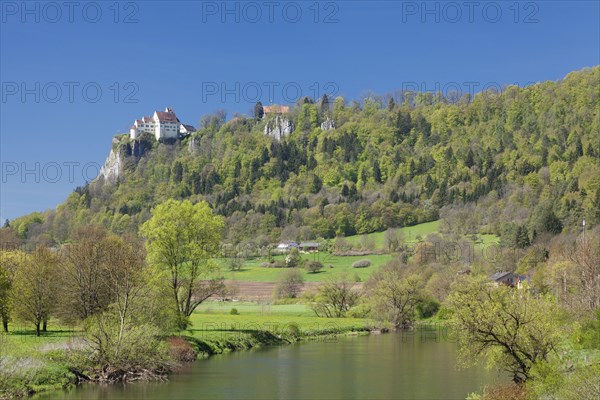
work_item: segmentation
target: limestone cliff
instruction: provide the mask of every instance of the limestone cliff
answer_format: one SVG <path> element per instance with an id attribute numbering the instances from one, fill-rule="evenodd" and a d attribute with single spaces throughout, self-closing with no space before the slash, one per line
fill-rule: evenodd
<path id="1" fill-rule="evenodd" d="M 292 133 L 294 129 L 292 122 L 288 119 L 282 116 L 277 115 L 276 117 L 267 121 L 264 132 L 266 136 L 267 135 L 275 138 L 279 140 L 288 135 Z"/>
<path id="2" fill-rule="evenodd" d="M 152 149 L 156 142 L 154 136 L 150 134 L 144 133 L 135 139 L 130 139 L 128 135 L 120 135 L 113 138 L 111 150 L 103 166 L 101 167 L 99 175 L 96 179 L 103 177 L 105 181 L 112 183 L 116 182 L 123 172 L 126 162 L 132 161 L 134 162 Z"/>
<path id="3" fill-rule="evenodd" d="M 328 116 L 326 120 L 322 122 L 320 126 L 323 131 L 327 131 L 335 129 L 335 124 L 333 120 L 333 119 L 329 118 Z"/>
<path id="4" fill-rule="evenodd" d="M 103 177 L 105 181 L 113 183 L 117 181 L 118 178 L 121 173 L 123 163 L 118 147 L 113 146 L 108 156 L 100 170 L 100 173 L 97 179 Z M 113 144 L 115 144 L 115 137 L 113 140 Z"/>

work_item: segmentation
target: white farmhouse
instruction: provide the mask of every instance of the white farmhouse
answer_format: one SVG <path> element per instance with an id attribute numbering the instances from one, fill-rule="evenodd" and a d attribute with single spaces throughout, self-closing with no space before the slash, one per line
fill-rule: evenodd
<path id="1" fill-rule="evenodd" d="M 194 127 L 190 125 L 185 125 L 180 122 L 172 108 L 167 107 L 164 112 L 160 111 L 155 111 L 153 117 L 146 116 L 141 119 L 136 120 L 130 130 L 130 135 L 131 139 L 137 138 L 141 133 L 146 132 L 154 134 L 157 140 L 162 139 L 178 138 L 178 137 L 187 135 L 195 131 Z"/>

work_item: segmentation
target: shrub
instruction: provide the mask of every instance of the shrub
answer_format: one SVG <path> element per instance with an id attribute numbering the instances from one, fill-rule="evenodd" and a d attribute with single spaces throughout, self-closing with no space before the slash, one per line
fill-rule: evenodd
<path id="1" fill-rule="evenodd" d="M 292 269 L 282 274 L 277 283 L 275 289 L 274 294 L 275 298 L 279 299 L 284 298 L 296 298 L 299 294 L 302 286 L 304 282 L 302 275 L 297 269 Z"/>
<path id="2" fill-rule="evenodd" d="M 230 310 L 230 314 L 233 315 L 239 315 L 239 311 L 235 308 L 233 308 Z"/>
<path id="3" fill-rule="evenodd" d="M 388 252 L 396 252 L 400 250 L 402 246 L 403 238 L 402 231 L 395 229 L 390 228 L 385 232 L 384 239 L 384 245 Z"/>
<path id="4" fill-rule="evenodd" d="M 372 236 L 366 235 L 361 235 L 360 238 L 360 248 L 364 250 L 368 250 L 372 251 L 376 249 L 376 245 L 375 241 Z"/>
<path id="5" fill-rule="evenodd" d="M 160 339 L 162 331 L 156 326 L 148 323 L 144 323 L 131 317 L 121 325 L 117 311 L 109 310 L 84 320 L 85 340 L 89 345 L 80 352 L 87 356 L 88 364 L 88 375 L 94 380 L 101 382 L 111 382 L 117 380 L 126 380 L 147 374 L 156 375 L 167 373 L 171 366 L 171 358 L 169 352 L 168 344 Z M 121 341 L 118 337 L 122 332 Z"/>
<path id="6" fill-rule="evenodd" d="M 293 339 L 298 339 L 301 335 L 301 331 L 297 324 L 293 323 L 289 323 L 286 327 L 286 332 L 287 336 Z"/>
<path id="7" fill-rule="evenodd" d="M 330 279 L 319 286 L 317 293 L 306 299 L 311 303 L 310 306 L 318 317 L 335 318 L 344 317 L 347 311 L 357 304 L 359 297 L 359 293 L 353 290 L 353 285 L 348 278 L 346 273 L 334 279 Z"/>
<path id="8" fill-rule="evenodd" d="M 306 268 L 308 272 L 312 273 L 316 273 L 320 271 L 324 267 L 322 263 L 319 261 L 311 261 L 307 263 Z"/>
<path id="9" fill-rule="evenodd" d="M 444 307 L 440 307 L 438 312 L 437 313 L 437 318 L 441 320 L 447 320 L 451 318 L 452 316 L 452 312 L 448 309 Z"/>
<path id="10" fill-rule="evenodd" d="M 418 302 L 416 306 L 416 310 L 420 318 L 427 318 L 431 317 L 437 313 L 440 307 L 440 303 L 432 298 L 428 297 L 422 299 Z"/>
<path id="11" fill-rule="evenodd" d="M 363 259 L 358 261 L 357 261 L 352 264 L 352 268 L 365 268 L 370 266 L 371 265 L 371 261 L 367 259 Z"/>
<path id="12" fill-rule="evenodd" d="M 169 349 L 169 353 L 174 360 L 184 362 L 190 362 L 195 360 L 197 355 L 191 344 L 186 340 L 182 338 L 178 337 L 169 337 L 167 340 L 168 347 Z"/>
<path id="13" fill-rule="evenodd" d="M 229 262 L 229 269 L 232 271 L 237 271 L 241 270 L 243 263 L 241 259 L 239 258 L 231 258 Z"/>
<path id="14" fill-rule="evenodd" d="M 354 307 L 353 307 L 347 312 L 346 316 L 352 318 L 369 318 L 371 310 L 370 306 L 367 302 L 363 302 Z"/>
<path id="15" fill-rule="evenodd" d="M 290 267 L 294 267 L 301 266 L 301 265 L 303 261 L 300 254 L 298 249 L 296 248 L 292 248 L 289 253 L 285 258 L 285 266 Z"/>

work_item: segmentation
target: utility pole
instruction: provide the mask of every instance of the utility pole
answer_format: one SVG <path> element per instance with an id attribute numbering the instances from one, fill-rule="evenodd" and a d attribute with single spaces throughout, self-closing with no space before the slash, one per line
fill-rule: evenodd
<path id="1" fill-rule="evenodd" d="M 583 239 L 584 245 L 585 243 L 585 236 L 586 226 L 586 222 L 584 218 L 582 222 Z"/>

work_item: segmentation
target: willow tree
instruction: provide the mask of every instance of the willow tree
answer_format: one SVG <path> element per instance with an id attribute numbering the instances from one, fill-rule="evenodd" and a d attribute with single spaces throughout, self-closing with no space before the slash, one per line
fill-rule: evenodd
<path id="1" fill-rule="evenodd" d="M 193 204 L 189 201 L 169 200 L 157 206 L 152 210 L 152 216 L 141 228 L 141 233 L 147 240 L 146 244 L 149 261 L 167 276 L 168 285 L 176 312 L 179 328 L 184 329 L 189 325 L 189 318 L 196 308 L 200 304 L 209 297 L 223 289 L 222 280 L 218 278 L 210 279 L 212 274 L 218 270 L 217 266 L 212 260 L 218 253 L 224 225 L 223 218 L 214 214 L 207 202 Z"/>
<path id="2" fill-rule="evenodd" d="M 549 360 L 552 355 L 556 354 L 557 348 L 565 334 L 560 311 L 555 301 L 544 296 L 534 294 L 526 289 L 518 289 L 502 285 L 496 287 L 482 278 L 465 278 L 455 282 L 453 290 L 444 303 L 451 312 L 451 325 L 456 328 L 456 336 L 462 361 L 470 364 L 481 356 L 487 358 L 489 365 L 499 367 L 512 374 L 515 383 L 521 383 L 531 378 L 531 371 L 533 367 Z"/>

